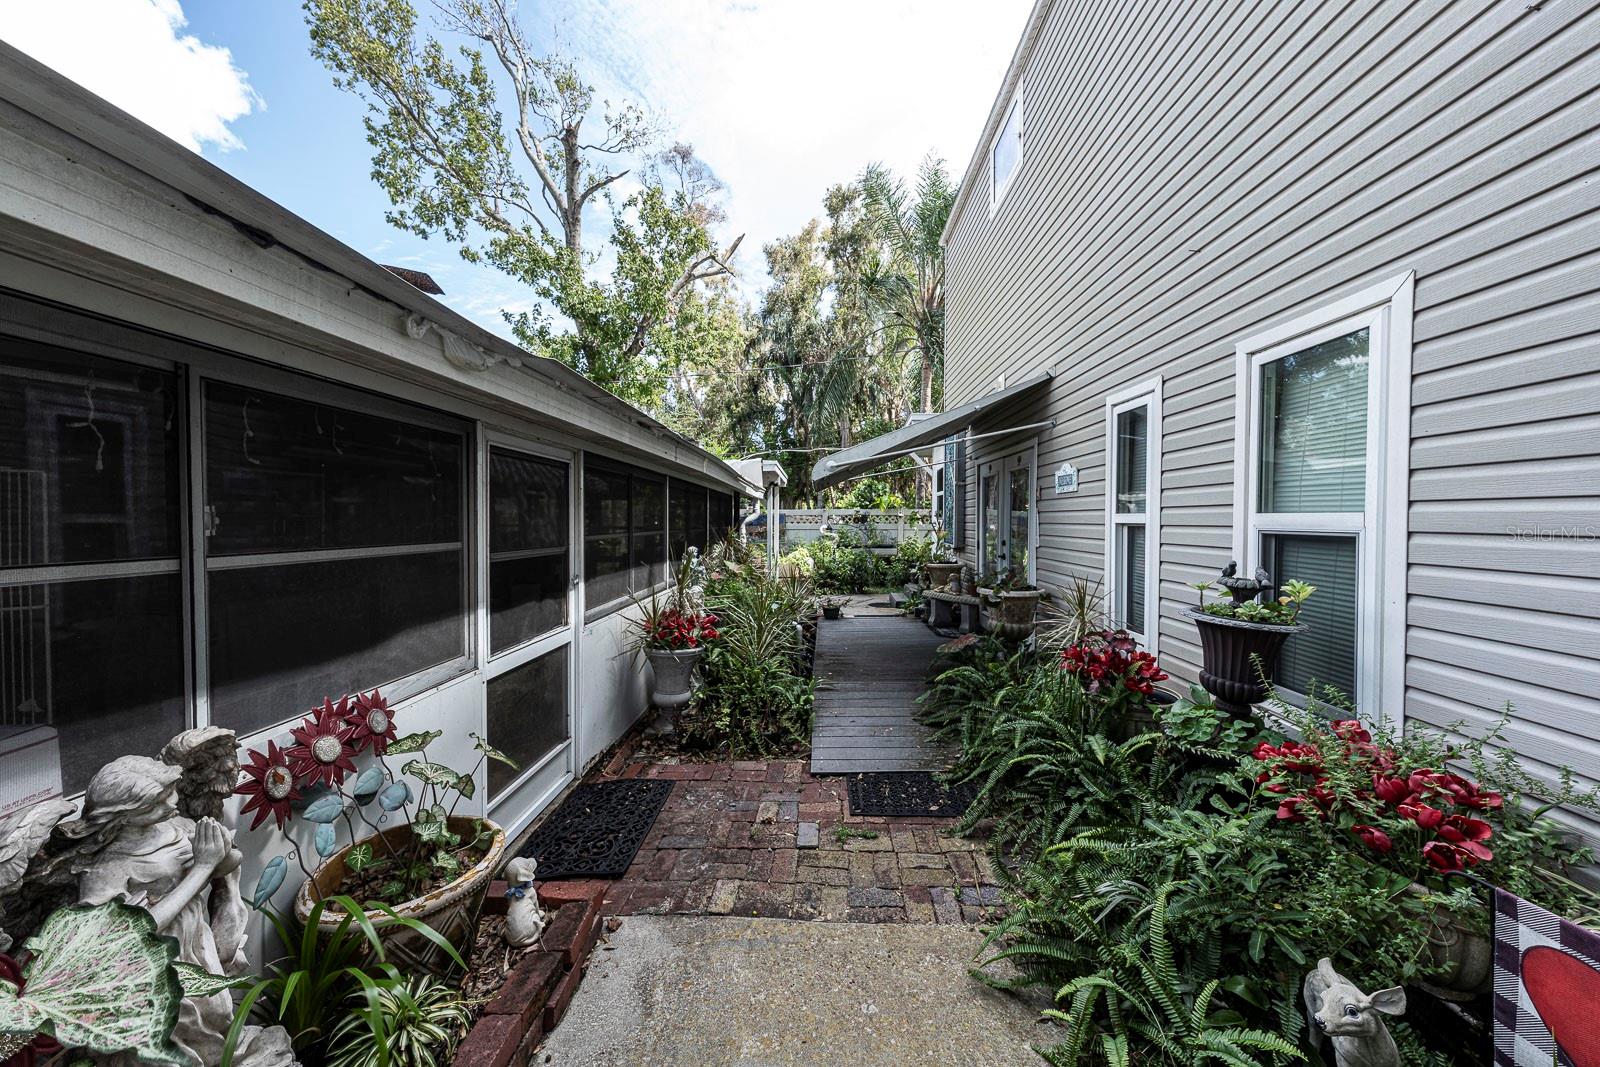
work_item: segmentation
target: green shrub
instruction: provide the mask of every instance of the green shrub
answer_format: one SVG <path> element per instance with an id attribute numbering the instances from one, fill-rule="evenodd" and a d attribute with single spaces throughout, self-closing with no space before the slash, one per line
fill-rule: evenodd
<path id="1" fill-rule="evenodd" d="M 922 565 L 932 558 L 933 542 L 925 538 L 914 538 L 899 542 L 893 555 L 880 561 L 882 581 L 891 588 L 897 588 L 916 581 L 920 581 Z"/>
<path id="2" fill-rule="evenodd" d="M 691 742 L 705 748 L 725 749 L 731 756 L 769 756 L 789 751 L 809 740 L 814 688 L 804 669 L 801 623 L 815 612 L 811 588 L 803 581 L 767 578 L 764 573 L 748 570 L 709 582 L 706 602 L 718 619 L 719 638 L 710 644 L 701 667 L 702 683 L 692 708 L 684 718 L 684 730 Z"/>
<path id="3" fill-rule="evenodd" d="M 1009 959 L 1022 974 L 1008 983 L 1051 989 L 1063 1040 L 1041 1053 L 1053 1064 L 1137 1063 L 1269 1065 L 1304 1061 L 1299 981 L 1322 956 L 1366 990 L 1427 978 L 1436 963 L 1428 942 L 1440 910 L 1470 922 L 1486 909 L 1478 888 L 1430 871 L 1423 824 L 1461 829 L 1478 848 L 1460 847 L 1488 878 L 1568 915 L 1596 914 L 1596 897 L 1564 876 L 1589 853 L 1561 836 L 1545 812 L 1555 803 L 1593 807 L 1599 798 L 1566 775 L 1553 787 L 1530 778 L 1501 744 L 1419 733 L 1393 738 L 1330 719 L 1326 709 L 1278 709 L 1274 719 L 1293 720 L 1299 742 L 1227 716 L 1198 691 L 1174 707 L 1155 709 L 1156 729 L 1119 741 L 1117 698 L 1087 689 L 1062 669 L 1059 651 L 1017 650 L 992 639 L 968 635 L 943 646 L 936 675 L 923 700 L 923 717 L 940 739 L 963 746 L 952 775 L 980 786 L 960 828 L 987 827 L 1010 912 L 990 933 L 984 965 Z M 1402 1024 L 1391 1026 L 1410 1064 L 1448 1063 Z"/>
<path id="4" fill-rule="evenodd" d="M 866 549 L 843 544 L 843 540 L 825 539 L 804 546 L 814 563 L 813 578 L 817 592 L 827 595 L 860 593 L 882 584 L 877 557 Z"/>

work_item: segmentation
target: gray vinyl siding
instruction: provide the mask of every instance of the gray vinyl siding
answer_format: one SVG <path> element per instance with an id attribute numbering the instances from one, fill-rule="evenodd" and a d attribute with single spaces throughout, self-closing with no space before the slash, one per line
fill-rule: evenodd
<path id="1" fill-rule="evenodd" d="M 1048 3 L 1024 72 L 1024 159 L 992 217 L 982 173 L 947 238 L 947 399 L 952 406 L 1047 367 L 1058 372 L 1046 395 L 985 418 L 978 431 L 1054 417 L 1059 425 L 1039 436 L 1039 579 L 1057 588 L 1076 574 L 1104 577 L 1104 404 L 1107 393 L 1160 374 L 1163 379 L 1159 641 L 1162 661 L 1178 679 L 1194 678 L 1200 658 L 1193 626 L 1179 614 L 1195 595 L 1184 584 L 1216 573 L 1232 554 L 1235 344 L 1245 337 L 1411 270 L 1416 273 L 1411 427 L 1405 714 L 1409 721 L 1488 728 L 1508 702 L 1515 705 L 1508 739 L 1536 773 L 1566 763 L 1590 781 L 1600 779 L 1600 131 L 1600 6 L 1592 2 L 1360 4 L 1338 2 L 1193 4 L 1184 0 L 1129 0 L 1096 5 Z M 1066 459 L 1080 469 L 1080 492 L 1055 497 L 1052 472 Z M 1511 537 L 1515 528 L 1567 531 L 1542 541 Z M 977 441 L 975 466 L 1003 450 Z M 976 474 L 969 481 L 968 510 L 976 533 Z"/>

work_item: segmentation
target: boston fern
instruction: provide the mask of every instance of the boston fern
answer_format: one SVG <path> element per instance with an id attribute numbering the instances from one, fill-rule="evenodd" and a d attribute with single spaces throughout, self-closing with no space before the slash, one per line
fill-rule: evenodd
<path id="1" fill-rule="evenodd" d="M 1216 1005 L 1225 980 L 1212 976 L 1197 988 L 1179 970 L 1167 933 L 1168 919 L 1167 899 L 1172 885 L 1159 888 L 1149 912 L 1147 955 L 1114 961 L 1107 971 L 1074 979 L 1061 986 L 1055 998 L 1063 1007 L 1046 1011 L 1045 1015 L 1066 1024 L 1067 1039 L 1042 1053 L 1050 1063 L 1064 1067 L 1081 1063 L 1092 1041 L 1107 1063 L 1119 1067 L 1135 1062 L 1133 1040 L 1158 1052 L 1173 1063 L 1214 1062 L 1239 1067 L 1251 1067 L 1303 1060 L 1298 1047 L 1280 1035 L 1247 1026 L 1241 1013 Z M 1150 1057 L 1140 1054 L 1137 1062 L 1150 1062 Z M 1099 1023 L 1102 1006 L 1106 1025 Z"/>

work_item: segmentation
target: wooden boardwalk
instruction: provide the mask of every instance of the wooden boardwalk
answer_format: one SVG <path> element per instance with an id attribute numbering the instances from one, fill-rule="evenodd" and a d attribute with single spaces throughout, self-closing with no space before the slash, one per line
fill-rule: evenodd
<path id="1" fill-rule="evenodd" d="M 916 699 L 924 690 L 927 670 L 942 639 L 918 621 L 897 615 L 860 615 L 837 620 L 820 620 L 815 666 L 817 683 L 811 764 L 812 774 L 840 774 L 873 771 L 930 770 L 945 768 L 952 754 L 928 741 L 928 731 L 916 720 Z"/>

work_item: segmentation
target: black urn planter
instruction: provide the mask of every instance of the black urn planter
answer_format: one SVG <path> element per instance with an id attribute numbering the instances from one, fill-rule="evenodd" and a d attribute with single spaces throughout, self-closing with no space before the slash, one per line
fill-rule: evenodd
<path id="1" fill-rule="evenodd" d="M 1196 624 L 1200 635 L 1203 657 L 1200 684 L 1217 699 L 1218 706 L 1239 716 L 1250 716 L 1252 705 L 1267 699 L 1271 689 L 1260 680 L 1273 676 L 1283 645 L 1289 637 L 1305 629 L 1304 624 L 1282 625 L 1249 622 L 1221 617 L 1190 608 L 1186 613 Z"/>

